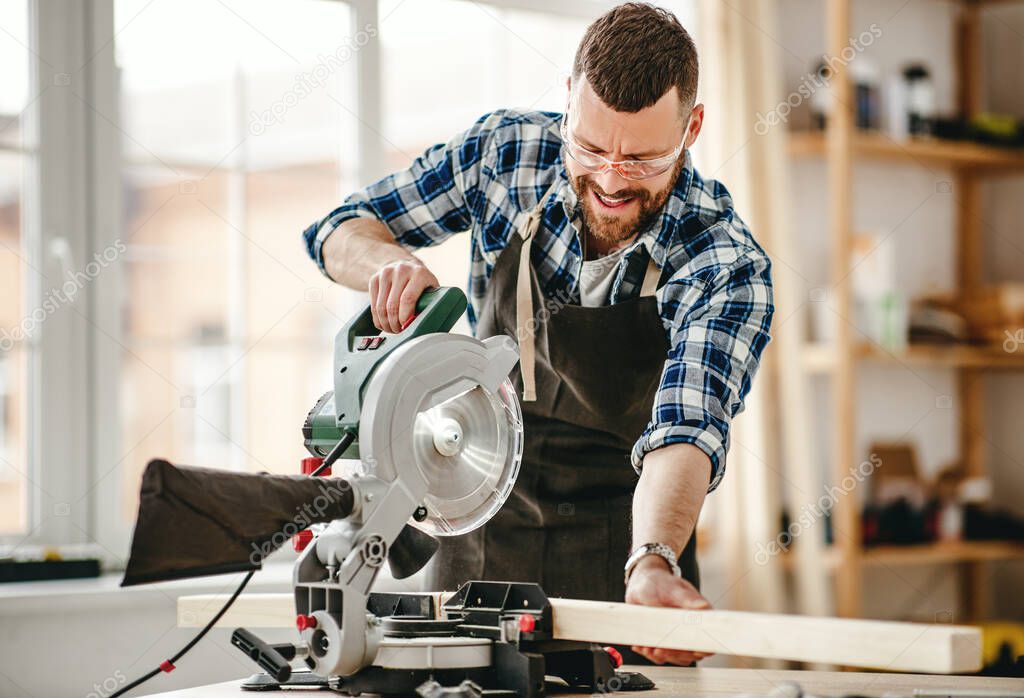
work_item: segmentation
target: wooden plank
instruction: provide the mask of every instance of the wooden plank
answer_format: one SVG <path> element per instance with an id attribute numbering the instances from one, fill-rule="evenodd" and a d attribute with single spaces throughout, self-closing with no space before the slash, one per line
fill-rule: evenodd
<path id="1" fill-rule="evenodd" d="M 969 627 L 710 610 L 691 611 L 614 603 L 552 598 L 555 638 L 602 643 L 686 649 L 730 655 L 826 663 L 888 670 L 933 673 L 968 673 L 981 667 L 981 630 Z M 218 623 L 218 627 L 293 627 L 295 612 L 291 594 L 250 594 L 241 596 Z M 181 627 L 200 627 L 210 620 L 226 599 L 225 595 L 181 596 L 178 603 L 178 617 Z"/>
<path id="2" fill-rule="evenodd" d="M 240 595 L 232 606 L 218 622 L 215 627 L 237 627 L 264 628 L 295 627 L 296 614 L 294 596 L 290 593 L 251 593 Z M 177 626 L 185 628 L 196 628 L 205 626 L 220 609 L 230 596 L 222 594 L 179 596 L 177 606 Z"/>
<path id="3" fill-rule="evenodd" d="M 742 656 L 816 662 L 897 671 L 933 673 L 967 673 L 981 669 L 981 631 L 971 627 L 725 611 L 692 611 L 570 599 L 551 599 L 554 613 L 554 636 L 559 639 L 692 650 Z"/>
<path id="4" fill-rule="evenodd" d="M 295 628 L 296 613 L 294 597 L 292 593 L 251 593 L 241 595 L 214 627 Z M 185 628 L 202 628 L 220 609 L 230 596 L 221 594 L 179 596 L 177 606 L 177 626 Z M 451 596 L 452 592 L 432 592 L 435 602 L 437 608 Z"/>

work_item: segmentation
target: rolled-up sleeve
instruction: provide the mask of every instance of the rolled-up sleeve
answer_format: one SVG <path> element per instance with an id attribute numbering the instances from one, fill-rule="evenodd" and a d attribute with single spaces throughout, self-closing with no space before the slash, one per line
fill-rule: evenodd
<path id="1" fill-rule="evenodd" d="M 759 250 L 740 255 L 730 264 L 722 265 L 709 284 L 696 281 L 683 269 L 661 290 L 675 299 L 662 304 L 662 315 L 669 327 L 670 347 L 652 410 L 652 420 L 633 448 L 632 461 L 640 473 L 644 456 L 651 451 L 670 444 L 689 443 L 701 449 L 711 459 L 712 471 L 709 491 L 717 487 L 724 474 L 731 419 L 740 411 L 759 364 L 761 355 L 770 338 L 769 331 L 774 310 L 769 259 Z"/>
<path id="2" fill-rule="evenodd" d="M 305 229 L 303 235 L 307 252 L 324 272 L 323 245 L 344 221 L 362 217 L 376 219 L 385 224 L 400 245 L 409 248 L 419 248 L 439 243 L 456 233 L 470 230 L 472 220 L 470 203 L 478 194 L 480 164 L 490 135 L 503 118 L 502 112 L 494 112 L 481 118 L 471 128 L 446 143 L 430 147 L 407 168 L 386 177 L 347 197 L 341 206 Z"/>

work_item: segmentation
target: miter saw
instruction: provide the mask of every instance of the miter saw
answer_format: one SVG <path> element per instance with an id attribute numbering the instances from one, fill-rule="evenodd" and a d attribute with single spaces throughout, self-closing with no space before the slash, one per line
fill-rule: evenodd
<path id="1" fill-rule="evenodd" d="M 373 593 L 372 588 L 387 560 L 394 577 L 404 578 L 423 568 L 438 547 L 437 537 L 466 534 L 489 521 L 509 496 L 519 471 L 523 446 L 523 419 L 509 374 L 519 357 L 515 341 L 503 336 L 481 340 L 448 332 L 466 309 L 466 297 L 459 289 L 443 288 L 423 293 L 412 320 L 397 334 L 380 334 L 367 307 L 336 335 L 334 353 L 334 389 L 316 403 L 302 426 L 306 447 L 313 457 L 303 462 L 308 475 L 325 474 L 340 459 L 359 459 L 341 479 L 243 475 L 172 466 L 155 460 L 144 475 L 140 512 L 124 584 L 255 568 L 278 544 L 271 533 L 286 517 L 271 513 L 294 503 L 306 513 L 305 525 L 321 522 L 314 537 L 305 529 L 293 575 L 298 642 L 270 645 L 242 627 L 233 632 L 232 642 L 266 670 L 243 684 L 249 690 L 271 690 L 283 686 L 325 686 L 344 693 L 419 694 L 424 697 L 494 695 L 543 696 L 546 675 L 595 691 L 654 686 L 643 675 L 617 671 L 622 657 L 612 648 L 552 639 L 552 612 L 546 596 L 536 584 L 469 581 L 448 598 L 436 593 Z M 227 521 L 222 511 L 235 509 L 252 477 L 261 477 L 247 501 L 264 505 L 259 515 Z M 329 483 L 341 496 L 310 512 L 311 480 Z M 243 541 L 263 553 L 246 561 Z M 183 531 L 169 538 L 167 524 L 173 518 Z M 291 661 L 302 661 L 308 670 L 292 673 Z M 196 511 L 220 508 L 197 518 Z"/>

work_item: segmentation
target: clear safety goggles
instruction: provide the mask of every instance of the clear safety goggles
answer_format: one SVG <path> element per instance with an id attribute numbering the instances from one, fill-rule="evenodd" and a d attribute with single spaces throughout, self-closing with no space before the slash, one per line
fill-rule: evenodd
<path id="1" fill-rule="evenodd" d="M 685 141 L 685 131 L 683 140 L 673 152 L 667 155 L 651 159 L 612 161 L 579 145 L 570 134 L 567 127 L 568 113 L 562 117 L 561 133 L 566 152 L 582 169 L 591 174 L 599 174 L 611 169 L 623 178 L 636 181 L 656 177 L 666 172 L 673 166 L 684 149 Z"/>

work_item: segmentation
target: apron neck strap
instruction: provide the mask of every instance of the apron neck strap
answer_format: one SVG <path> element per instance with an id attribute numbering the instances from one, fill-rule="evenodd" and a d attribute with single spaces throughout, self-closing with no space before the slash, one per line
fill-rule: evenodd
<path id="1" fill-rule="evenodd" d="M 524 223 L 518 227 L 518 232 L 525 242 L 530 241 L 539 228 L 540 223 L 543 217 L 546 203 L 549 197 L 557 191 L 561 184 L 561 178 L 556 174 L 555 180 L 551 183 L 534 208 L 530 210 Z"/>
<path id="2" fill-rule="evenodd" d="M 652 256 L 648 255 L 648 261 L 640 292 L 640 297 L 654 296 L 659 286 L 661 271 L 657 266 Z"/>
<path id="3" fill-rule="evenodd" d="M 535 370 L 536 357 L 535 352 L 535 334 L 537 322 L 533 315 L 532 278 L 530 273 L 532 240 L 540 225 L 548 198 L 557 191 L 561 183 L 561 178 L 556 174 L 555 180 L 551 183 L 536 205 L 529 213 L 525 221 L 517 229 L 522 240 L 516 286 L 516 332 L 520 350 L 520 366 L 523 383 L 523 402 L 531 402 L 536 400 Z"/>

